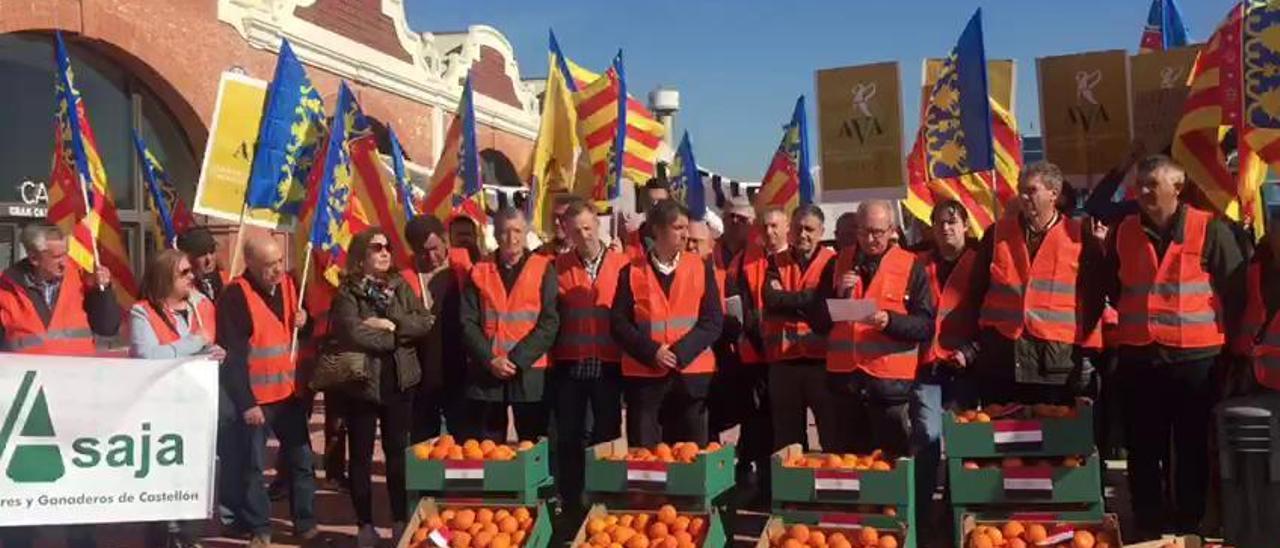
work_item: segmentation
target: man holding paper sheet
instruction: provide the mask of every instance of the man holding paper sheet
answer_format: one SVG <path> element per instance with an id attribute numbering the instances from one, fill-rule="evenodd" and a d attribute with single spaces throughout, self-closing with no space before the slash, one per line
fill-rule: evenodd
<path id="1" fill-rule="evenodd" d="M 819 284 L 819 294 L 811 324 L 817 332 L 827 334 L 826 367 L 838 425 L 870 425 L 869 431 L 852 432 L 847 426 L 841 433 L 844 437 L 834 451 L 866 453 L 879 448 L 893 455 L 906 455 L 911 428 L 908 411 L 919 358 L 919 346 L 931 342 L 934 333 L 935 301 L 923 262 L 893 242 L 897 224 L 893 221 L 893 207 L 888 201 L 874 200 L 861 203 L 858 209 L 857 248 L 842 250 Z"/>
<path id="2" fill-rule="evenodd" d="M 825 339 L 810 327 L 810 318 L 822 275 L 837 253 L 819 244 L 822 238 L 825 215 L 818 206 L 807 204 L 798 207 L 791 216 L 790 248 L 786 251 L 769 256 L 767 280 L 763 296 L 764 305 L 763 332 L 768 361 L 771 410 L 775 449 L 797 443 L 807 446 L 807 410 L 811 410 L 816 418 L 820 442 L 824 448 L 836 445 L 839 438 L 833 430 L 837 426 L 832 416 L 831 399 L 826 382 L 825 363 L 827 351 Z"/>

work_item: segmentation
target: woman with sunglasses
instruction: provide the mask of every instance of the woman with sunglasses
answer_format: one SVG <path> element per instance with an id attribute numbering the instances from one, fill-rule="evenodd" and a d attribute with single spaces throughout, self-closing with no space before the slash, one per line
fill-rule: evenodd
<path id="1" fill-rule="evenodd" d="M 147 265 L 141 284 L 142 298 L 130 309 L 130 353 L 132 357 L 148 359 L 166 359 L 205 355 L 215 360 L 222 360 L 226 351 L 214 344 L 216 319 L 213 302 L 195 289 L 193 270 L 186 253 L 168 248 L 154 256 Z M 174 548 L 200 547 L 196 539 L 200 531 L 201 521 L 154 523 L 148 532 L 148 546 L 162 546 Z"/>
<path id="2" fill-rule="evenodd" d="M 404 470 L 404 454 L 409 441 L 414 389 L 422 377 L 416 349 L 419 340 L 427 335 L 436 320 L 394 267 L 388 237 L 380 228 L 370 228 L 354 237 L 349 245 L 345 273 L 332 306 L 330 331 L 340 350 L 364 353 L 371 383 L 326 392 L 326 397 L 344 418 L 348 429 L 350 495 L 359 526 L 357 546 L 374 546 L 380 541 L 372 523 L 372 461 L 376 428 L 380 427 L 383 451 L 386 456 L 386 478 L 393 523 L 393 540 L 402 535 L 408 515 Z"/>

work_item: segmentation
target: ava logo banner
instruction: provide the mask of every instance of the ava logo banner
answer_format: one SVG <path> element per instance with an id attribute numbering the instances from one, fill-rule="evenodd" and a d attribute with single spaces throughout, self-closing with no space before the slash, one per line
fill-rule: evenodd
<path id="1" fill-rule="evenodd" d="M 217 419 L 217 363 L 201 359 L 169 360 L 133 360 L 0 354 L 0 526 L 69 524 L 204 519 L 212 509 L 212 488 Z"/>

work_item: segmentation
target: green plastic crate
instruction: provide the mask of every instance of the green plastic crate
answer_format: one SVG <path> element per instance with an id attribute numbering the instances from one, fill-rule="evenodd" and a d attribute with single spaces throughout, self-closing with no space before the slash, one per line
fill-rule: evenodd
<path id="1" fill-rule="evenodd" d="M 734 471 L 735 449 L 733 445 L 726 445 L 713 453 L 700 453 L 693 463 L 636 462 L 607 460 L 602 457 L 607 455 L 625 453 L 629 450 L 624 437 L 586 448 L 585 471 L 585 488 L 588 493 L 623 493 L 636 492 L 659 493 L 670 496 L 699 498 L 707 500 L 717 497 L 732 487 L 735 481 Z"/>
<path id="2" fill-rule="evenodd" d="M 723 548 L 728 541 L 723 524 L 717 511 L 713 509 L 706 512 L 681 511 L 680 515 L 702 517 L 705 524 L 705 531 L 701 540 L 695 538 L 695 545 L 701 548 Z M 657 514 L 657 510 L 622 510 L 612 513 L 605 504 L 595 504 L 589 510 L 570 545 L 576 547 L 588 542 L 587 525 L 592 518 L 605 516 L 614 513 L 636 514 L 641 513 Z"/>
<path id="3" fill-rule="evenodd" d="M 517 452 L 515 459 L 508 461 L 478 460 L 421 460 L 415 457 L 413 445 L 406 449 L 406 490 L 447 495 L 483 495 L 503 493 L 516 499 L 530 503 L 537 499 L 538 489 L 552 482 L 548 464 L 548 446 L 546 438 L 540 438 L 531 449 Z M 434 444 L 436 440 L 432 439 L 428 443 Z"/>
<path id="4" fill-rule="evenodd" d="M 900 548 L 916 548 L 917 544 L 914 522 L 914 513 L 908 513 L 907 519 L 877 514 L 835 512 L 828 511 L 784 511 L 773 515 L 766 524 L 756 548 L 770 548 L 769 539 L 773 531 L 795 524 L 803 524 L 813 527 L 821 527 L 825 529 L 847 529 L 854 532 L 864 526 L 873 527 L 879 531 L 892 531 L 901 542 Z"/>
<path id="5" fill-rule="evenodd" d="M 1082 402 L 1076 406 L 1076 416 L 1068 418 L 1000 419 L 984 423 L 973 422 L 957 423 L 955 412 L 948 412 L 943 421 L 943 442 L 948 458 L 976 458 L 1018 456 L 1084 455 L 1093 452 L 1095 439 L 1093 433 L 1093 409 L 1091 404 Z"/>
<path id="6" fill-rule="evenodd" d="M 783 466 L 785 462 L 792 457 L 804 454 L 800 445 L 793 444 L 774 453 L 771 460 L 772 472 L 772 494 L 774 502 L 797 502 L 886 505 L 909 505 L 914 497 L 914 461 L 905 457 L 893 461 L 893 468 L 888 471 L 795 468 Z"/>
<path id="7" fill-rule="evenodd" d="M 1090 529 L 1106 531 L 1111 534 L 1117 542 L 1110 547 L 1119 548 L 1124 545 L 1120 535 L 1119 522 L 1116 515 L 1103 513 L 1100 506 L 1096 509 L 1087 511 L 1061 511 L 1037 512 L 993 510 L 970 512 L 956 509 L 956 546 L 965 547 L 969 533 L 979 525 L 986 525 L 1000 527 L 1006 522 L 1015 519 L 1025 524 L 1036 523 L 1044 524 L 1048 527 L 1060 524 L 1080 524 L 1089 525 Z"/>
<path id="8" fill-rule="evenodd" d="M 1080 467 L 1025 466 L 1013 468 L 984 468 L 973 470 L 963 468 L 963 459 L 948 459 L 949 484 L 951 499 L 954 504 L 974 504 L 1018 502 L 1079 503 L 1093 503 L 1102 501 L 1101 484 L 1101 465 L 1097 455 L 1093 454 L 1086 458 Z"/>
<path id="9" fill-rule="evenodd" d="M 426 519 L 448 508 L 478 508 L 482 507 L 496 509 L 502 508 L 511 509 L 523 507 L 528 509 L 533 516 L 534 524 L 524 542 L 516 548 L 545 548 L 549 545 L 552 534 L 551 515 L 544 504 L 529 505 L 482 502 L 463 502 L 438 500 L 431 498 L 423 498 L 419 502 L 416 510 L 408 521 L 404 534 L 398 541 L 397 548 L 435 548 L 429 539 L 424 543 L 415 544 L 412 539 L 415 533 Z"/>

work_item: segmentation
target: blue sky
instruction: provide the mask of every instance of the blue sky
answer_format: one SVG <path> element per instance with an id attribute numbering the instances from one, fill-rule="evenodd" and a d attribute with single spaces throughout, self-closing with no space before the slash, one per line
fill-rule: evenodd
<path id="1" fill-rule="evenodd" d="M 1110 49 L 1136 51 L 1151 0 L 1012 0 L 780 1 L 746 0 L 720 2 L 656 0 L 641 3 L 600 0 L 566 0 L 547 2 L 520 0 L 475 0 L 469 1 L 405 0 L 410 24 L 417 31 L 461 30 L 472 24 L 486 24 L 501 30 L 514 45 L 522 74 L 528 77 L 546 75 L 547 28 L 553 28 L 567 56 L 594 70 L 606 66 L 618 48 L 623 48 L 631 93 L 643 97 L 659 83 L 676 87 L 682 92 L 677 132 L 689 130 L 699 165 L 740 180 L 759 180 L 780 139 L 780 126 L 788 120 L 796 95 L 808 95 L 813 130 L 813 74 L 816 69 L 898 60 L 903 80 L 905 113 L 918 112 L 921 59 L 946 55 L 974 9 L 982 6 L 987 57 L 1017 60 L 1017 117 L 1024 134 L 1039 134 L 1035 58 L 1044 56 Z M 1194 41 L 1204 41 L 1222 20 L 1236 0 L 1181 0 L 1179 4 Z M 810 140 L 814 158 L 818 155 L 816 140 Z M 908 115 L 907 131 L 916 125 Z"/>

